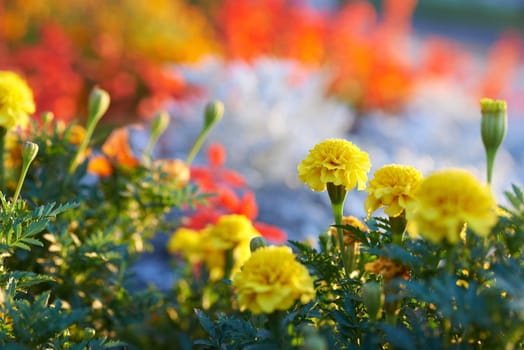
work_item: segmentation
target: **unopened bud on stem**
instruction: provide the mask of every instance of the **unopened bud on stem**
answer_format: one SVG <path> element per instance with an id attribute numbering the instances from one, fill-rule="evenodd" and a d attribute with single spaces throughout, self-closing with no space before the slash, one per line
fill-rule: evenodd
<path id="1" fill-rule="evenodd" d="M 480 100 L 481 108 L 481 136 L 486 151 L 487 161 L 487 179 L 488 183 L 491 183 L 495 157 L 497 152 L 505 137 L 507 129 L 507 109 L 506 102 L 501 100 L 493 100 L 488 98 L 484 98 Z"/>

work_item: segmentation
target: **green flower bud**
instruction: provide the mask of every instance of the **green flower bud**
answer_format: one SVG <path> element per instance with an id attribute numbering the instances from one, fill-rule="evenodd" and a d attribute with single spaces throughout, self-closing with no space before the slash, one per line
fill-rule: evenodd
<path id="1" fill-rule="evenodd" d="M 487 159 L 487 175 L 488 183 L 491 183 L 494 160 L 498 149 L 502 143 L 505 137 L 507 129 L 507 109 L 506 102 L 501 100 L 493 100 L 488 98 L 484 98 L 480 100 L 481 110 L 481 136 L 486 151 Z"/>
<path id="2" fill-rule="evenodd" d="M 212 101 L 207 104 L 204 113 L 204 124 L 202 129 L 188 155 L 186 159 L 186 165 L 189 166 L 199 151 L 212 126 L 221 119 L 222 119 L 224 111 L 224 106 L 222 102 L 218 101 Z"/>
<path id="3" fill-rule="evenodd" d="M 164 133 L 168 126 L 170 121 L 170 117 L 168 113 L 164 111 L 162 111 L 156 115 L 152 123 L 151 128 L 151 138 L 158 139 L 162 133 Z"/>
<path id="4" fill-rule="evenodd" d="M 33 161 L 38 153 L 39 147 L 38 145 L 34 143 L 29 141 L 24 141 L 22 148 L 22 165 L 20 174 L 14 196 L 13 197 L 13 203 L 16 203 L 20 194 L 21 189 L 28 171 L 30 165 Z"/>
<path id="5" fill-rule="evenodd" d="M 39 149 L 38 145 L 34 143 L 29 141 L 25 141 L 22 146 L 22 158 L 23 166 L 21 167 L 29 166 L 31 163 L 35 158 L 37 154 Z"/>
<path id="6" fill-rule="evenodd" d="M 371 321 L 375 321 L 380 317 L 384 303 L 385 297 L 382 288 L 381 284 L 375 281 L 367 281 L 362 287 L 362 299 L 368 313 L 369 317 Z"/>
<path id="7" fill-rule="evenodd" d="M 54 117 L 54 116 L 53 112 L 51 112 L 47 111 L 47 112 L 42 113 L 42 120 L 43 124 L 47 126 L 48 125 L 53 121 Z"/>
<path id="8" fill-rule="evenodd" d="M 264 237 L 259 236 L 251 239 L 250 244 L 250 248 L 251 252 L 253 252 L 257 250 L 259 248 L 268 246 L 267 245 L 267 243 Z"/>
<path id="9" fill-rule="evenodd" d="M 96 87 L 91 91 L 89 98 L 88 107 L 88 116 L 87 129 L 92 123 L 96 124 L 107 111 L 109 107 L 110 101 L 110 96 L 106 91 Z"/>
<path id="10" fill-rule="evenodd" d="M 224 112 L 224 106 L 222 102 L 218 101 L 211 101 L 206 105 L 205 110 L 204 130 L 206 130 L 213 126 L 213 125 L 221 119 L 222 119 Z"/>

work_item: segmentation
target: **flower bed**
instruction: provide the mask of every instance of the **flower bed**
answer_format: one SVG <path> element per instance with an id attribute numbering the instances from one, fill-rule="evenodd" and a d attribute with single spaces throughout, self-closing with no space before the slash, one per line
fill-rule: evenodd
<path id="1" fill-rule="evenodd" d="M 524 320 L 522 316 L 522 258 L 524 195 L 516 185 L 506 195 L 512 206 L 499 207 L 491 189 L 496 154 L 505 137 L 507 124 L 505 101 L 481 100 L 481 134 L 486 153 L 487 185 L 464 169 L 442 169 L 426 176 L 411 166 L 392 164 L 378 168 L 368 182 L 372 158 L 356 145 L 346 139 L 327 139 L 315 145 L 297 167 L 297 176 L 315 192 L 327 191 L 335 224 L 318 234 L 317 242 L 291 240 L 284 246 L 284 232 L 256 221 L 256 202 L 239 174 L 223 167 L 225 153 L 218 145 L 209 149 L 210 168 L 189 166 L 212 127 L 222 118 L 223 106 L 219 101 L 206 105 L 201 131 L 186 159 L 153 159 L 153 148 L 170 121 L 162 112 L 151 123 L 147 145 L 137 153 L 129 143 L 130 128 L 117 128 L 98 146 L 92 133 L 111 103 L 108 93 L 96 87 L 90 95 L 86 127 L 75 124 L 66 127 L 54 121 L 50 112 L 41 116 L 42 125 L 28 119 L 35 109 L 31 90 L 17 74 L 0 71 L 2 174 L 0 257 L 0 344 L 7 347 L 48 349 L 157 348 L 247 349 L 314 349 L 367 348 L 371 349 L 468 348 L 518 348 L 524 345 Z M 130 269 L 144 251 L 150 249 L 149 239 L 160 232 L 173 232 L 167 247 L 173 256 L 173 286 L 161 290 L 153 286 L 139 288 Z M 346 200 L 353 190 L 366 190 L 365 217 L 361 219 L 344 215 Z M 385 215 L 375 214 L 382 207 Z"/>

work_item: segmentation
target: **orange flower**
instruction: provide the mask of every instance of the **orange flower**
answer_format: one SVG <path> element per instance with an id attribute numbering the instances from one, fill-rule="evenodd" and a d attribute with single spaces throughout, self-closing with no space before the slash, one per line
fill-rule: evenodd
<path id="1" fill-rule="evenodd" d="M 138 158 L 134 155 L 133 151 L 129 142 L 129 129 L 125 127 L 114 129 L 105 142 L 102 147 L 102 152 L 108 157 L 110 161 L 118 165 L 127 167 L 132 168 L 138 166 L 140 163 Z"/>
<path id="2" fill-rule="evenodd" d="M 88 164 L 87 172 L 90 173 L 97 175 L 101 177 L 106 177 L 111 175 L 113 170 L 111 165 L 110 163 L 105 156 L 99 155 L 97 156 L 91 157 Z"/>
<path id="3" fill-rule="evenodd" d="M 365 264 L 365 271 L 380 275 L 386 280 L 401 276 L 407 277 L 409 272 L 406 268 L 387 258 L 382 256 L 381 255 L 378 259 L 371 262 Z"/>
<path id="4" fill-rule="evenodd" d="M 163 159 L 159 160 L 156 160 L 153 164 L 154 169 L 159 168 L 160 171 L 166 175 L 162 180 L 168 181 L 172 181 L 176 183 L 181 187 L 188 183 L 190 176 L 190 170 L 185 163 L 185 162 L 179 159 Z"/>

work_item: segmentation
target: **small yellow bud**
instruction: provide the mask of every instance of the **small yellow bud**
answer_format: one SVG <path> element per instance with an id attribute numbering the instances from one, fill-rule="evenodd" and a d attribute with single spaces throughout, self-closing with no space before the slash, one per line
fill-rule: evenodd
<path id="1" fill-rule="evenodd" d="M 267 245 L 267 243 L 264 237 L 258 236 L 253 238 L 250 241 L 250 251 L 253 252 L 260 248 L 268 246 Z"/>
<path id="2" fill-rule="evenodd" d="M 110 101 L 110 97 L 108 93 L 104 90 L 100 89 L 99 87 L 95 87 L 91 92 L 89 97 L 88 108 L 88 118 L 87 129 L 92 123 L 96 124 L 107 111 L 109 107 Z"/>
<path id="3" fill-rule="evenodd" d="M 491 183 L 494 160 L 497 152 L 505 137 L 507 129 L 507 106 L 505 101 L 499 100 L 493 100 L 488 98 L 484 98 L 480 100 L 481 110 L 481 135 L 487 156 L 487 175 L 488 183 Z"/>

